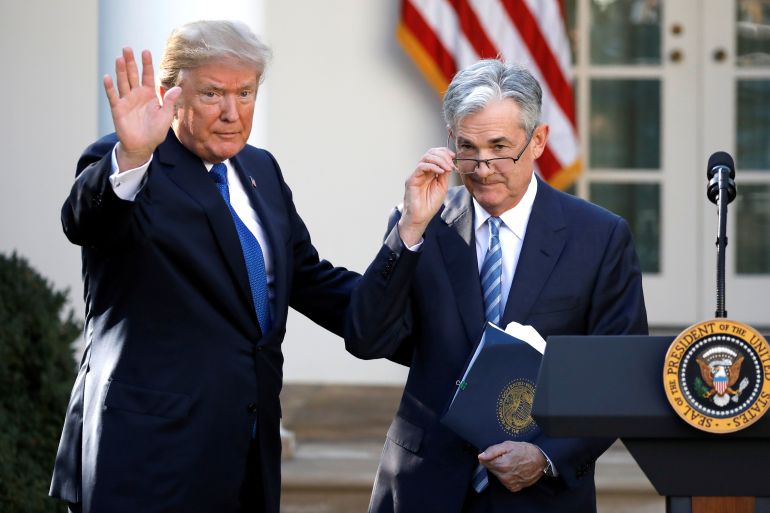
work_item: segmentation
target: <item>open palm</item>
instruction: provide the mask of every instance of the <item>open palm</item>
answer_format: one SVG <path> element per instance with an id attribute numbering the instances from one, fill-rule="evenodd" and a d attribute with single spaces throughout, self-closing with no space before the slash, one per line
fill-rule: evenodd
<path id="1" fill-rule="evenodd" d="M 166 92 L 162 104 L 155 90 L 154 73 L 151 54 L 146 49 L 142 53 L 142 72 L 140 80 L 138 67 L 131 48 L 123 48 L 123 56 L 116 58 L 116 73 L 117 91 L 110 75 L 104 76 L 104 86 L 108 99 L 115 128 L 120 144 L 118 152 L 118 163 L 121 171 L 140 166 L 149 160 L 156 147 L 164 141 L 174 116 L 174 104 L 181 92 L 180 87 L 175 87 Z"/>

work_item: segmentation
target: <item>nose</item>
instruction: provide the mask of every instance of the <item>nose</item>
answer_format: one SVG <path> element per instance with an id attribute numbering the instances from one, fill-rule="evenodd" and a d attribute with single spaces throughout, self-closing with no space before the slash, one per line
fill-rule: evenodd
<path id="1" fill-rule="evenodd" d="M 490 176 L 495 173 L 488 161 L 480 160 L 475 171 L 477 175 L 481 178 L 485 178 Z"/>
<path id="2" fill-rule="evenodd" d="M 234 95 L 225 95 L 222 99 L 222 104 L 220 117 L 223 121 L 232 122 L 237 121 L 238 117 L 238 112 L 236 103 L 236 99 Z"/>

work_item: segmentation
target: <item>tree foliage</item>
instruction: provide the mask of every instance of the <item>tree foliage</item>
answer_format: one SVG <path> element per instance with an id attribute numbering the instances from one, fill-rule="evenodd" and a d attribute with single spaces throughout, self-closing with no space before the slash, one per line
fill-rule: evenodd
<path id="1" fill-rule="evenodd" d="M 80 323 L 74 320 L 72 312 L 63 313 L 67 297 L 66 292 L 56 290 L 23 259 L 14 253 L 9 257 L 0 253 L 0 427 L 0 512 L 23 512 L 28 513 L 66 511 L 63 505 L 48 496 L 48 489 L 65 410 L 67 405 L 76 367 L 73 358 L 72 344 L 81 332 Z"/>

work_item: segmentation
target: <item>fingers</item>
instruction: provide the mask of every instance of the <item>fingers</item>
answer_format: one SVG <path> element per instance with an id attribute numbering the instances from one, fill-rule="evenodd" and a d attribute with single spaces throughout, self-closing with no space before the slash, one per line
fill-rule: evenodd
<path id="1" fill-rule="evenodd" d="M 488 448 L 479 455 L 479 460 L 510 492 L 517 492 L 533 484 L 542 477 L 545 458 L 537 447 L 528 443 L 506 441 Z"/>
<path id="2" fill-rule="evenodd" d="M 115 89 L 111 75 L 105 75 L 103 78 L 104 87 L 108 100 L 111 109 L 115 107 L 119 99 L 118 93 Z"/>
<path id="3" fill-rule="evenodd" d="M 146 87 L 153 87 L 154 89 L 155 83 L 154 76 L 154 72 L 151 53 L 149 50 L 142 50 L 142 85 Z"/>
<path id="4" fill-rule="evenodd" d="M 132 49 L 128 47 L 123 49 L 123 57 L 125 61 L 128 84 L 131 89 L 136 88 L 139 84 L 139 75 L 138 68 Z"/>
<path id="5" fill-rule="evenodd" d="M 416 171 L 424 173 L 433 173 L 439 175 L 450 172 L 455 169 L 452 159 L 454 155 L 451 151 L 446 148 L 431 148 L 421 159 L 417 166 Z"/>
<path id="6" fill-rule="evenodd" d="M 150 87 L 154 88 L 154 72 L 151 54 L 147 49 L 142 52 L 142 68 L 141 83 L 140 81 L 138 65 L 135 59 L 133 51 L 129 46 L 122 49 L 122 55 L 115 60 L 115 80 L 117 84 L 117 91 L 120 98 L 124 97 L 129 94 L 131 90 L 140 87 Z M 107 87 L 107 83 L 105 79 L 105 87 Z"/>
<path id="7" fill-rule="evenodd" d="M 478 458 L 481 463 L 487 463 L 511 451 L 510 442 L 507 441 L 505 442 L 488 447 L 485 451 L 478 455 Z"/>
<path id="8" fill-rule="evenodd" d="M 125 57 L 121 56 L 121 57 L 116 58 L 115 65 L 115 79 L 117 83 L 118 92 L 120 97 L 126 96 L 130 91 L 130 87 L 127 74 Z"/>

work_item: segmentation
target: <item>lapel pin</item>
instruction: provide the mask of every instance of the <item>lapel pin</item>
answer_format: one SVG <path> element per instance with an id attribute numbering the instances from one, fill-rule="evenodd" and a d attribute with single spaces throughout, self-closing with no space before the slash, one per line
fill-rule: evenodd
<path id="1" fill-rule="evenodd" d="M 253 177 L 250 176 L 250 181 L 253 188 L 256 189 L 257 187 L 256 183 Z"/>

